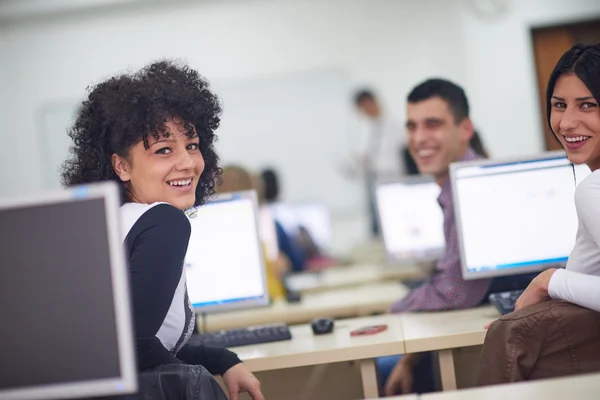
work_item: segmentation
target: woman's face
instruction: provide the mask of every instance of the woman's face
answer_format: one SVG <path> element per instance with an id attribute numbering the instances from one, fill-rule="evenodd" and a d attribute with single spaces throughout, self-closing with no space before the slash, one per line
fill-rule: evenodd
<path id="1" fill-rule="evenodd" d="M 183 122 L 179 119 L 174 118 L 166 121 L 164 134 L 157 140 L 150 135 L 148 139 L 149 146 L 146 150 L 143 140 L 131 147 L 127 160 L 113 154 L 113 165 L 122 182 L 128 182 L 131 196 L 130 201 L 147 204 L 158 202 L 166 202 L 182 210 L 194 205 L 197 186 L 205 165 L 199 146 L 199 139 L 196 134 L 192 138 L 187 138 Z"/>
<path id="2" fill-rule="evenodd" d="M 551 116 L 550 121 L 553 131 L 565 149 L 569 160 L 575 164 L 587 164 L 592 171 L 600 168 L 600 109 L 597 101 L 583 82 L 575 74 L 567 74 L 561 76 L 556 83 L 551 101 Z"/>

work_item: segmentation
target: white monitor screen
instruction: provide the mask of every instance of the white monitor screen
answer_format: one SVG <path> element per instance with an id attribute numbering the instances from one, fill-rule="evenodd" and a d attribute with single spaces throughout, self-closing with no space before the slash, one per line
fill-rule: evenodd
<path id="1" fill-rule="evenodd" d="M 199 208 L 190 218 L 191 234 L 186 257 L 186 268 L 188 293 L 193 306 L 198 312 L 214 312 L 226 309 L 238 309 L 264 305 L 269 302 L 266 285 L 262 243 L 259 237 L 256 195 L 254 191 L 230 193 L 219 195 Z"/>
<path id="2" fill-rule="evenodd" d="M 423 178 L 424 179 L 411 179 L 389 183 L 384 183 L 377 186 L 376 195 L 380 225 L 387 253 L 390 258 L 398 260 L 437 254 L 443 250 L 444 246 L 443 221 L 443 214 L 437 199 L 440 192 L 439 186 L 432 180 Z"/>
<path id="3" fill-rule="evenodd" d="M 132 393 L 137 388 L 125 253 L 122 245 L 118 219 L 120 197 L 116 185 L 98 184 L 25 198 L 9 203 L 3 200 L 0 206 L 0 314 L 2 318 L 0 333 L 0 399 L 50 399 L 83 398 Z"/>
<path id="4" fill-rule="evenodd" d="M 299 234 L 299 228 L 304 227 L 308 232 L 319 248 L 323 250 L 329 250 L 331 243 L 331 217 L 328 207 L 322 204 L 314 203 L 277 203 L 270 206 L 271 211 L 273 216 L 289 234 L 295 237 Z"/>
<path id="5" fill-rule="evenodd" d="M 562 152 L 552 152 L 533 159 L 524 159 L 506 162 L 489 162 L 454 164 L 451 171 L 455 210 L 460 240 L 463 275 L 464 279 L 473 279 L 534 272 L 553 266 L 563 266 L 574 245 L 577 227 L 577 218 L 574 202 L 575 182 L 581 182 L 590 172 L 586 166 L 572 166 Z"/>

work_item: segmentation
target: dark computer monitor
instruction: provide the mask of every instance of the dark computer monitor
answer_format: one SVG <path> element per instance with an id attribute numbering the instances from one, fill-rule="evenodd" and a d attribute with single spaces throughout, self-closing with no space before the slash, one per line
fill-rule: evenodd
<path id="1" fill-rule="evenodd" d="M 114 184 L 102 183 L 12 200 L 0 199 L 0 399 L 59 399 L 103 396 L 134 393 L 137 389 L 136 371 L 126 265 L 119 221 L 119 190 Z"/>
<path id="2" fill-rule="evenodd" d="M 487 278 L 536 272 L 547 268 L 564 266 L 574 245 L 578 223 L 574 202 L 575 184 L 582 181 L 590 172 L 586 165 L 573 166 L 565 156 L 564 151 L 546 153 L 533 157 L 504 160 L 488 160 L 451 164 L 450 174 L 459 239 L 463 279 Z"/>

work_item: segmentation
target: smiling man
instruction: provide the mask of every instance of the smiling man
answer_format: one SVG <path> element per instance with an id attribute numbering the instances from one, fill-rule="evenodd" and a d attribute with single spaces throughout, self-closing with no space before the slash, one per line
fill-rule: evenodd
<path id="1" fill-rule="evenodd" d="M 491 280 L 487 279 L 466 281 L 462 279 L 457 228 L 456 226 L 449 174 L 449 167 L 452 162 L 472 160 L 481 158 L 468 146 L 474 132 L 473 124 L 469 116 L 469 104 L 463 89 L 450 81 L 439 79 L 430 79 L 416 86 L 408 96 L 406 129 L 409 150 L 421 174 L 433 175 L 441 190 L 438 201 L 443 211 L 444 221 L 445 250 L 438 260 L 434 275 L 406 296 L 392 305 L 391 312 L 442 310 L 463 309 L 477 306 L 483 301 L 490 287 Z M 419 371 L 420 355 L 411 354 L 402 358 L 393 369 L 385 386 L 386 395 L 415 391 L 422 392 L 430 391 L 431 374 L 423 374 Z M 381 377 L 385 383 L 390 362 L 395 362 L 399 359 L 383 358 L 378 360 Z"/>
<path id="2" fill-rule="evenodd" d="M 463 89 L 451 82 L 440 79 L 432 79 L 419 84 L 408 94 L 407 121 L 408 148 L 421 174 L 433 175 L 441 190 L 438 201 L 443 211 L 444 223 L 445 249 L 436 266 L 436 272 L 430 279 L 392 306 L 392 312 L 459 309 L 473 307 L 481 303 L 489 289 L 490 279 L 466 281 L 462 279 L 459 255 L 458 238 L 449 175 L 449 167 L 452 162 L 472 160 L 480 157 L 468 146 L 474 131 L 473 124 L 469 116 L 469 104 Z"/>

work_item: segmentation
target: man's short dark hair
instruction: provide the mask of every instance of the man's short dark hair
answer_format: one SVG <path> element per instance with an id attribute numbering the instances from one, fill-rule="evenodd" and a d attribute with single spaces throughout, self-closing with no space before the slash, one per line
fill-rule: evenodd
<path id="1" fill-rule="evenodd" d="M 417 103 L 434 97 L 438 97 L 446 101 L 457 123 L 461 122 L 464 118 L 469 117 L 469 104 L 464 90 L 459 86 L 447 80 L 441 79 L 430 79 L 414 87 L 409 94 L 407 99 L 409 103 Z"/>
<path id="2" fill-rule="evenodd" d="M 375 96 L 373 92 L 369 89 L 362 89 L 358 91 L 357 91 L 354 96 L 354 101 L 356 106 L 359 106 L 363 101 L 368 100 L 374 101 L 375 100 Z"/>

